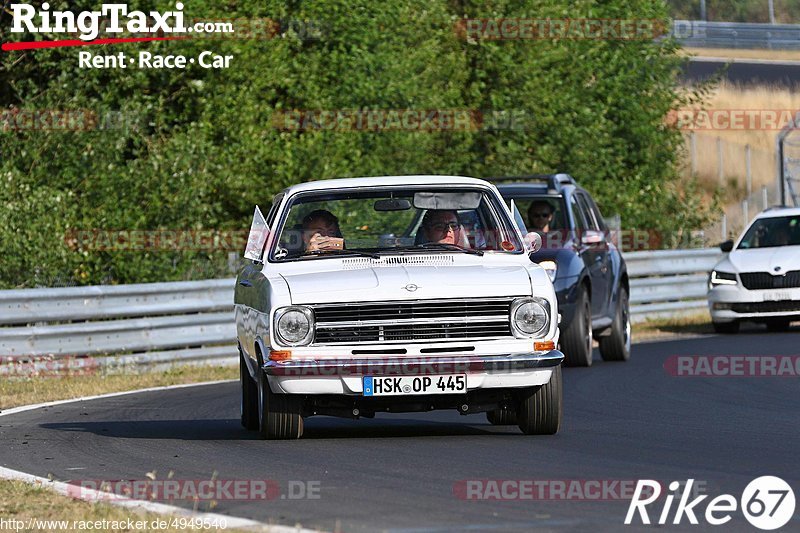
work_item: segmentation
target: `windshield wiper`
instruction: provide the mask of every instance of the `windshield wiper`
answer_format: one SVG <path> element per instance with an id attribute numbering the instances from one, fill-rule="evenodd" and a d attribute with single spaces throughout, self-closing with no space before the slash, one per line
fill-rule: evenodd
<path id="1" fill-rule="evenodd" d="M 457 251 L 473 255 L 481 256 L 485 255 L 483 250 L 471 249 L 457 245 L 448 243 L 437 243 L 433 242 L 431 243 L 424 243 L 405 248 L 406 249 L 438 249 L 450 251 Z"/>
<path id="2" fill-rule="evenodd" d="M 308 252 L 301 257 L 319 256 L 326 255 L 353 255 L 361 257 L 367 257 L 375 259 L 380 259 L 381 256 L 377 253 L 359 250 L 337 249 L 329 249 L 327 250 L 316 250 Z"/>

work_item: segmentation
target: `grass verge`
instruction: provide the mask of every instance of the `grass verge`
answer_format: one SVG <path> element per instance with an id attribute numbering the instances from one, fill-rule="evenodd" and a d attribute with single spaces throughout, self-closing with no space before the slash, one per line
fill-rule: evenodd
<path id="1" fill-rule="evenodd" d="M 0 480 L 0 516 L 6 520 L 4 529 L 11 531 L 82 531 L 91 530 L 109 532 L 148 531 L 163 531 L 174 532 L 191 530 L 188 524 L 192 519 L 136 511 L 103 503 L 89 502 L 73 499 L 56 493 L 49 488 L 36 486 L 20 481 Z M 224 528 L 207 527 L 206 531 L 220 530 Z M 176 524 L 169 524 L 174 519 Z"/>
<path id="2" fill-rule="evenodd" d="M 0 410 L 23 405 L 108 393 L 119 392 L 154 387 L 238 378 L 238 366 L 183 366 L 160 372 L 151 372 L 106 374 L 100 373 L 85 375 L 41 375 L 37 377 L 13 379 L 0 379 Z"/>
<path id="3" fill-rule="evenodd" d="M 632 325 L 632 339 L 636 342 L 688 336 L 710 334 L 714 333 L 709 313 L 705 311 L 675 317 L 650 319 Z"/>

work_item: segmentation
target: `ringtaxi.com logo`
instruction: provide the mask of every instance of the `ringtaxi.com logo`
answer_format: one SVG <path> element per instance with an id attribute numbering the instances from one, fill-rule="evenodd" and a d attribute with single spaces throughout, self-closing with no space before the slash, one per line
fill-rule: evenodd
<path id="1" fill-rule="evenodd" d="M 751 481 L 745 488 L 739 500 L 729 494 L 721 494 L 708 501 L 703 514 L 697 508 L 709 495 L 698 495 L 690 500 L 694 479 L 689 479 L 684 483 L 674 481 L 669 484 L 662 508 L 654 524 L 663 525 L 669 523 L 676 525 L 683 523 L 684 519 L 693 525 L 699 525 L 698 514 L 704 519 L 706 524 L 717 526 L 730 522 L 738 507 L 750 525 L 762 530 L 775 530 L 787 524 L 793 517 L 796 504 L 795 495 L 790 485 L 781 478 L 773 476 L 762 476 Z M 641 524 L 648 525 L 652 523 L 647 507 L 657 501 L 662 495 L 662 484 L 654 480 L 639 480 L 625 518 L 624 524 L 629 525 L 634 524 L 637 513 Z M 671 506 L 677 498 L 678 502 L 673 515 Z M 672 522 L 668 521 L 672 514 Z"/>

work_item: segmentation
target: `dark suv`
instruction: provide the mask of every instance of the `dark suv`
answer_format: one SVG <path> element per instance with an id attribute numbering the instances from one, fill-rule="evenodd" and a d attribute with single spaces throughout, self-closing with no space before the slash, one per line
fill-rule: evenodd
<path id="1" fill-rule="evenodd" d="M 591 366 L 593 339 L 597 337 L 602 358 L 607 361 L 624 361 L 630 358 L 631 342 L 629 304 L 629 283 L 625 263 L 618 249 L 612 241 L 610 232 L 592 197 L 567 174 L 494 178 L 488 178 L 496 183 L 503 197 L 516 208 L 526 227 L 521 229 L 541 233 L 543 246 L 530 257 L 547 270 L 555 287 L 561 319 L 560 324 L 560 346 L 565 356 L 565 364 L 572 366 Z"/>

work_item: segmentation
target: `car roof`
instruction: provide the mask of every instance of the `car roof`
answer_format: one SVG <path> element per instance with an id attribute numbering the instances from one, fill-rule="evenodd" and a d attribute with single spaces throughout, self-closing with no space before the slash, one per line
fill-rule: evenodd
<path id="1" fill-rule="evenodd" d="M 405 176 L 386 176 L 346 178 L 312 181 L 290 186 L 284 192 L 289 195 L 300 192 L 330 189 L 389 186 L 394 185 L 465 185 L 493 187 L 491 183 L 484 180 L 470 177 L 441 175 L 409 175 Z"/>
<path id="2" fill-rule="evenodd" d="M 795 216 L 800 215 L 800 207 L 789 207 L 778 206 L 774 207 L 771 207 L 755 216 L 758 218 L 770 218 L 788 216 Z"/>
<path id="3" fill-rule="evenodd" d="M 529 196 L 545 196 L 558 197 L 575 189 L 582 190 L 571 176 L 567 174 L 560 173 L 556 174 L 540 174 L 525 176 L 500 177 L 488 178 L 488 180 L 496 183 L 499 191 L 505 196 L 516 196 L 520 197 Z"/>

